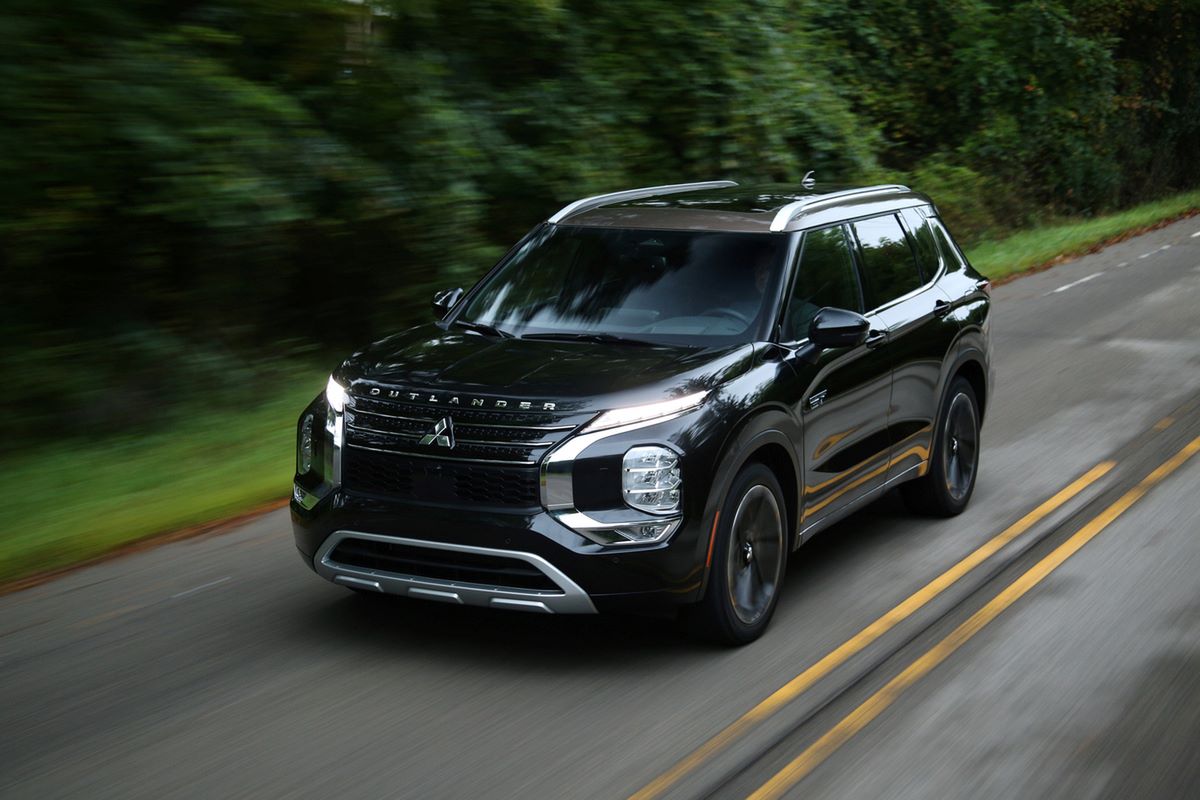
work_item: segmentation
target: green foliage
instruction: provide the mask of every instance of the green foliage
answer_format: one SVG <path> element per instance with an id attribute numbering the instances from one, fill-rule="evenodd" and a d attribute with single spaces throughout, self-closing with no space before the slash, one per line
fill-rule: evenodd
<path id="1" fill-rule="evenodd" d="M 0 584 L 31 573 L 68 566 L 151 535 L 222 519 L 286 497 L 295 462 L 295 415 L 320 391 L 322 380 L 299 381 L 294 377 L 254 405 L 209 408 L 179 421 L 168 429 L 150 434 L 108 436 L 94 441 L 49 442 L 34 450 L 0 455 L 0 470 L 21 487 L 7 510 L 6 534 L 0 538 Z"/>
<path id="2" fill-rule="evenodd" d="M 1 415 L 5 434 L 84 433 L 161 417 L 188 396 L 236 397 L 271 379 L 271 360 L 317 346 L 340 350 L 423 318 L 434 288 L 469 284 L 525 230 L 570 198 L 624 186 L 728 176 L 744 181 L 797 181 L 810 168 L 829 183 L 901 178 L 931 193 L 961 237 L 993 236 L 1046 214 L 1088 215 L 1200 184 L 1200 163 L 1189 153 L 1200 132 L 1200 8 L 1187 0 L 1026 0 L 1013 4 L 972 0 L 705 0 L 689 3 L 616 0 L 201 0 L 184 4 L 79 0 L 67 10 L 30 0 L 9 0 L 0 11 L 0 103 L 6 123 L 0 127 L 0 363 L 20 404 Z"/>
<path id="3" fill-rule="evenodd" d="M 996 280 L 1051 263 L 1060 258 L 1081 255 L 1105 243 L 1182 216 L 1194 213 L 1200 208 L 1200 189 L 1145 203 L 1111 214 L 1083 219 L 1058 220 L 1002 237 L 984 239 L 969 250 L 968 257 L 974 267 L 991 279 Z"/>

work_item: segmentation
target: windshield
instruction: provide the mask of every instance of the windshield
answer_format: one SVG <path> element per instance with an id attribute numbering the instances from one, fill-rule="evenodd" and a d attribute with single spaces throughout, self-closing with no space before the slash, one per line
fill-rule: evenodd
<path id="1" fill-rule="evenodd" d="M 751 341 L 773 303 L 786 250 L 787 237 L 761 234 L 549 226 L 535 233 L 502 267 L 485 279 L 455 321 L 519 336 L 638 340 L 657 343 L 710 346 Z"/>

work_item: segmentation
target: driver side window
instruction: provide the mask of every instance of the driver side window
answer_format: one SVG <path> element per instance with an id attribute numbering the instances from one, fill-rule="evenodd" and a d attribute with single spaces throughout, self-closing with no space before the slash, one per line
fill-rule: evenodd
<path id="1" fill-rule="evenodd" d="M 784 320 L 783 337 L 786 341 L 796 341 L 807 337 L 810 323 L 821 308 L 832 307 L 858 312 L 862 312 L 861 293 L 857 273 L 843 226 L 839 225 L 806 233 L 792 293 Z"/>

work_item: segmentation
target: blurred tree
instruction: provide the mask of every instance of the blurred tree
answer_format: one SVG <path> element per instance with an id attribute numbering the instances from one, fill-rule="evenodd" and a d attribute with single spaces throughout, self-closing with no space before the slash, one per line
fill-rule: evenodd
<path id="1" fill-rule="evenodd" d="M 67 6 L 11 0 L 0 9 L 0 110 L 0 271 L 0 365 L 20 406 L 3 414 L 5 433 L 90 431 L 144 420 L 197 394 L 241 396 L 265 382 L 270 362 L 320 345 L 338 349 L 421 319 L 435 287 L 470 283 L 524 231 L 570 198 L 623 186 L 727 176 L 746 181 L 796 182 L 810 168 L 826 182 L 900 178 L 932 191 L 961 234 L 980 235 L 1050 212 L 1087 213 L 1200 184 L 1200 167 L 1188 151 L 1200 134 L 1200 10 L 1192 0 L 1022 0 L 698 0 L 689 4 L 631 0 L 195 0 L 171 5 L 140 0 L 80 0 Z"/>

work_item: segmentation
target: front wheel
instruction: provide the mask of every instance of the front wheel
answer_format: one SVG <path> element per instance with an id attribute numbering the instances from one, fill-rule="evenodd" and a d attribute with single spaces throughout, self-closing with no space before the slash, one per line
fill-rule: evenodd
<path id="1" fill-rule="evenodd" d="M 693 627 L 707 638 L 729 645 L 746 644 L 758 638 L 766 628 L 774 612 L 785 571 L 789 537 L 786 532 L 786 510 L 778 480 L 769 468 L 758 463 L 748 465 L 737 475 L 721 507 L 715 540 L 708 586 L 704 599 L 686 612 Z"/>
<path id="2" fill-rule="evenodd" d="M 949 517 L 961 513 L 966 507 L 974 490 L 978 468 L 980 442 L 979 408 L 975 393 L 968 381 L 960 377 L 952 382 L 935 427 L 929 469 L 923 477 L 904 484 L 900 488 L 905 502 L 912 510 L 934 516 Z"/>

